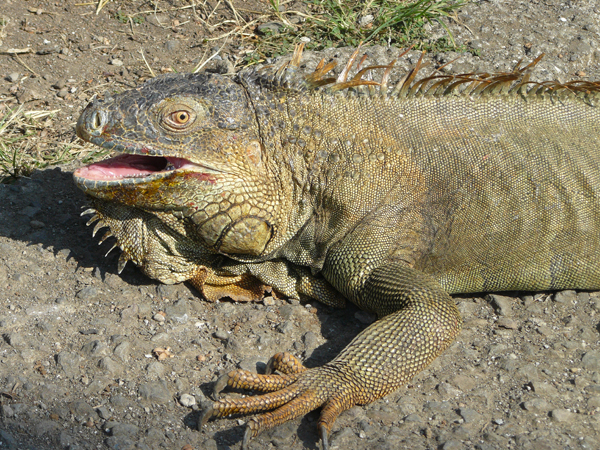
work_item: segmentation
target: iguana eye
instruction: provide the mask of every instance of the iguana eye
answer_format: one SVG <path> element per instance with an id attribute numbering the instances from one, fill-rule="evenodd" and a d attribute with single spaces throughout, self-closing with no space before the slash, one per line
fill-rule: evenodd
<path id="1" fill-rule="evenodd" d="M 175 123 L 182 125 L 186 124 L 190 119 L 190 114 L 186 111 L 177 111 L 172 113 L 171 114 L 171 120 Z"/>
<path id="2" fill-rule="evenodd" d="M 174 110 L 176 111 L 171 111 L 164 115 L 163 120 L 163 124 L 168 128 L 174 131 L 178 131 L 183 130 L 190 126 L 195 120 L 196 116 L 193 112 L 185 110 Z"/>
<path id="3" fill-rule="evenodd" d="M 206 116 L 206 107 L 202 102 L 189 98 L 176 98 L 168 98 L 156 106 L 155 113 L 157 122 L 167 131 L 175 133 L 184 133 L 188 132 L 193 128 L 203 123 L 203 120 Z"/>

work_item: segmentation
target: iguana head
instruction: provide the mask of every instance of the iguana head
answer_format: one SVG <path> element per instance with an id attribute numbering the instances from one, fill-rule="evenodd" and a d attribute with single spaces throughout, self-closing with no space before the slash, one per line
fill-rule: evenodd
<path id="1" fill-rule="evenodd" d="M 78 137 L 121 154 L 115 157 L 79 169 L 73 174 L 76 184 L 90 196 L 148 212 L 169 213 L 181 220 L 190 238 L 216 253 L 257 257 L 263 253 L 273 234 L 273 214 L 277 207 L 277 196 L 269 182 L 270 178 L 265 168 L 265 154 L 257 132 L 255 116 L 243 86 L 220 75 L 187 74 L 160 76 L 134 89 L 104 100 L 95 100 L 86 107 L 77 124 Z"/>

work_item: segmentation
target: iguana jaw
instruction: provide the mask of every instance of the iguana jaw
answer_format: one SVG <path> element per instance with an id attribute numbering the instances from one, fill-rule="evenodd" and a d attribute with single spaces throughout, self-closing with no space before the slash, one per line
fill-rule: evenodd
<path id="1" fill-rule="evenodd" d="M 200 175 L 220 172 L 199 164 L 194 163 L 184 158 L 174 157 L 157 157 L 134 154 L 122 154 L 78 169 L 74 173 L 75 182 L 82 188 L 96 187 L 100 184 L 105 187 L 141 184 L 175 175 L 173 174 L 194 172 Z"/>

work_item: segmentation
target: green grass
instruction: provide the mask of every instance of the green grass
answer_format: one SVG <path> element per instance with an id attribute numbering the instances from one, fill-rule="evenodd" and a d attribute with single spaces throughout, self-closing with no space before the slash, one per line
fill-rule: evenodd
<path id="1" fill-rule="evenodd" d="M 402 47 L 407 47 L 413 45 L 415 49 L 430 51 L 464 51 L 464 48 L 456 46 L 452 35 L 443 19 L 452 16 L 458 8 L 464 5 L 465 0 L 419 0 L 412 2 L 385 0 L 358 1 L 354 0 L 307 0 L 306 4 L 309 11 L 306 15 L 305 22 L 296 27 L 289 22 L 287 17 L 293 13 L 279 12 L 279 0 L 269 0 L 275 15 L 284 26 L 277 32 L 268 31 L 258 38 L 255 51 L 247 56 L 247 64 L 257 63 L 269 57 L 274 57 L 290 53 L 303 37 L 311 40 L 304 46 L 308 49 L 316 51 L 332 47 L 356 47 L 360 43 Z M 446 31 L 446 35 L 438 39 L 430 39 L 424 28 L 424 24 L 438 22 Z M 372 21 L 361 26 L 361 18 L 371 15 Z"/>

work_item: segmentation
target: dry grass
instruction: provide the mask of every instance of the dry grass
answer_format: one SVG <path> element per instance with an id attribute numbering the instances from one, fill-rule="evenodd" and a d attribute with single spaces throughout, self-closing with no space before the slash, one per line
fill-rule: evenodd
<path id="1" fill-rule="evenodd" d="M 8 183 L 20 177 L 29 175 L 33 170 L 59 164 L 64 164 L 79 158 L 84 163 L 104 158 L 109 152 L 88 144 L 82 145 L 72 142 L 73 138 L 70 134 L 66 136 L 57 135 L 53 126 L 53 117 L 60 111 L 25 110 L 22 105 L 9 110 L 5 105 L 0 104 L 0 182 Z"/>

